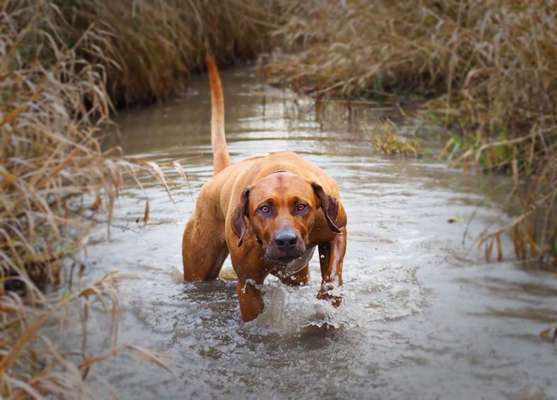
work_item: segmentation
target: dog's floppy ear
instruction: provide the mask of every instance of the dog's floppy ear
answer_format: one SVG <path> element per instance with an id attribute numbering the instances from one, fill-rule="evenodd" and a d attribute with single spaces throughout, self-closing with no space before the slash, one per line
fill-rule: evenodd
<path id="1" fill-rule="evenodd" d="M 249 220 L 249 198 L 250 188 L 246 188 L 242 193 L 239 204 L 234 211 L 232 217 L 232 227 L 234 232 L 239 239 L 238 244 L 238 248 L 242 245 L 245 235 L 247 231 L 247 223 Z"/>
<path id="2" fill-rule="evenodd" d="M 342 227 L 346 226 L 346 214 L 341 204 L 333 197 L 326 194 L 322 187 L 313 181 L 312 186 L 315 194 L 318 199 L 318 204 L 322 209 L 329 228 L 336 233 L 340 233 Z"/>

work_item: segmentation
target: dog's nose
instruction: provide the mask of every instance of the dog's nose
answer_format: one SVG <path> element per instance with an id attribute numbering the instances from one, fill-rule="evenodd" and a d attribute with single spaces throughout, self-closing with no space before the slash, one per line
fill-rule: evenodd
<path id="1" fill-rule="evenodd" d="M 282 249 L 287 249 L 296 246 L 298 238 L 295 232 L 291 230 L 282 230 L 277 233 L 274 238 L 274 241 L 277 246 Z"/>

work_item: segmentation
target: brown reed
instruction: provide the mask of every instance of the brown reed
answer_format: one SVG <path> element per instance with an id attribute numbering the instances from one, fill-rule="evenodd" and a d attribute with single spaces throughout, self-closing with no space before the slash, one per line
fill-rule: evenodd
<path id="1" fill-rule="evenodd" d="M 510 225 L 483 235 L 480 241 L 489 257 L 501 242 L 500 235 L 505 232 L 511 234 L 517 257 L 557 264 L 557 70 L 554 66 L 557 55 L 557 3 L 545 0 L 463 0 L 378 1 L 349 0 L 332 3 L 315 1 L 299 2 L 288 22 L 274 32 L 274 51 L 260 59 L 260 71 L 270 83 L 284 85 L 318 96 L 370 96 L 384 98 L 392 95 L 421 94 L 426 100 L 421 116 L 446 127 L 450 134 L 447 150 L 460 165 L 475 165 L 485 171 L 503 172 L 512 175 L 515 183 L 513 202 L 522 205 L 521 215 Z"/>

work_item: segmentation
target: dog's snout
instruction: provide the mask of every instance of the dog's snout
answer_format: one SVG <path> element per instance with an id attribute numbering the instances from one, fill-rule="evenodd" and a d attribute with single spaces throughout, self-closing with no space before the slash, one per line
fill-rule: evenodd
<path id="1" fill-rule="evenodd" d="M 283 266 L 298 258 L 306 249 L 303 239 L 297 231 L 289 227 L 285 227 L 276 231 L 272 237 L 270 245 L 266 247 L 265 254 L 266 259 L 274 266 L 280 265 Z"/>
<path id="2" fill-rule="evenodd" d="M 275 241 L 276 246 L 282 249 L 286 249 L 294 247 L 297 245 L 298 238 L 295 232 L 291 230 L 282 230 L 277 233 L 274 238 L 274 243 Z"/>

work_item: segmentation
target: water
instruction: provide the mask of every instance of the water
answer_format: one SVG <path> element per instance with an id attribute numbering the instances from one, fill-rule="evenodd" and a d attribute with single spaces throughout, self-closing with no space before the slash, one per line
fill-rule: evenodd
<path id="1" fill-rule="evenodd" d="M 557 323 L 557 276 L 526 268 L 512 262 L 485 263 L 473 240 L 485 227 L 510 221 L 496 201 L 507 191 L 504 180 L 470 175 L 431 160 L 388 158 L 374 152 L 370 144 L 375 125 L 389 116 L 409 132 L 417 128 L 412 121 L 397 117 L 395 110 L 329 104 L 317 115 L 312 101 L 259 84 L 251 69 L 224 71 L 227 135 L 233 159 L 279 150 L 293 149 L 323 168 L 338 181 L 348 215 L 349 242 L 345 263 L 344 303 L 337 311 L 315 298 L 319 282 L 318 261 L 312 260 L 312 281 L 308 288 L 287 288 L 271 277 L 265 284 L 265 312 L 251 324 L 240 322 L 234 282 L 183 283 L 181 279 L 181 235 L 199 188 L 212 174 L 208 123 L 210 115 L 206 78 L 195 79 L 187 93 L 168 104 L 125 113 L 119 118 L 120 144 L 127 155 L 160 163 L 168 176 L 174 203 L 153 179 L 142 189 L 130 186 L 120 197 L 110 241 L 104 229 L 97 230 L 88 249 L 88 280 L 116 270 L 129 277 L 120 282 L 121 316 L 119 342 L 136 344 L 166 354 L 172 373 L 122 356 L 93 369 L 92 380 L 111 384 L 121 398 L 344 399 L 499 399 L 532 399 L 557 398 L 557 346 L 539 339 L 538 332 Z M 93 319 L 91 342 L 105 346 L 108 327 L 100 315 Z M 141 222 L 146 197 L 150 201 L 151 219 L 145 227 Z M 186 182 L 170 164 L 178 160 L 187 172 Z M 505 242 L 505 256 L 512 254 L 509 244 Z"/>

